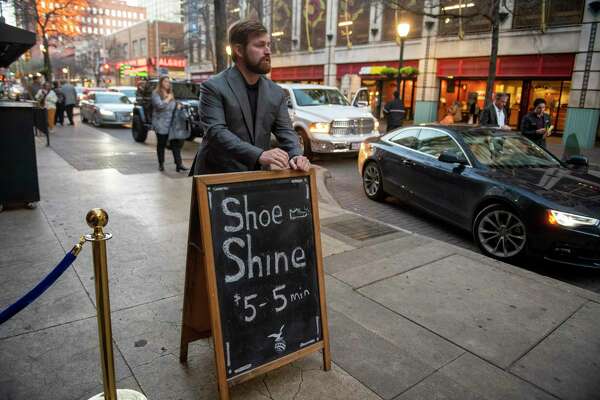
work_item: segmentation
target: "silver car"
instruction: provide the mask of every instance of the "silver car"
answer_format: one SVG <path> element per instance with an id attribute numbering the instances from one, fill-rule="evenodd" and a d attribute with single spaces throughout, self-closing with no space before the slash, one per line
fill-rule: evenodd
<path id="1" fill-rule="evenodd" d="M 131 124 L 133 105 L 125 94 L 117 92 L 90 92 L 80 103 L 80 114 L 82 122 L 91 122 L 94 126 L 109 125 L 127 125 Z"/>

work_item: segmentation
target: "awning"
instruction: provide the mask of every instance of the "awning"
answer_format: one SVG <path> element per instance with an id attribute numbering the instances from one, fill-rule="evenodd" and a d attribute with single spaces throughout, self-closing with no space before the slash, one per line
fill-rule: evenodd
<path id="1" fill-rule="evenodd" d="M 36 41 L 36 37 L 35 33 L 8 25 L 0 22 L 0 67 L 7 67 L 29 49 L 35 45 Z"/>

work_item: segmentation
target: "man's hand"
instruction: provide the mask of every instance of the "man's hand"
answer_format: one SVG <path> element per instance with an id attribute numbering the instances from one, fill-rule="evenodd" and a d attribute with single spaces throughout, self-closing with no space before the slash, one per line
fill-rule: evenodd
<path id="1" fill-rule="evenodd" d="M 310 168 L 310 162 L 306 157 L 302 156 L 296 156 L 289 160 L 289 164 L 290 168 L 294 170 L 298 170 L 306 172 L 308 172 Z"/>
<path id="2" fill-rule="evenodd" d="M 265 151 L 261 154 L 258 161 L 262 165 L 273 165 L 279 168 L 284 169 L 288 168 L 288 154 L 284 151 L 279 148 L 275 148 L 267 151 Z"/>

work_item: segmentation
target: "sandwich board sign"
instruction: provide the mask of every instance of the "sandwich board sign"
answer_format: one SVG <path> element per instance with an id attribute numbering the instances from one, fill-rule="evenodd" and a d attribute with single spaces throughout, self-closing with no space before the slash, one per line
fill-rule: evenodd
<path id="1" fill-rule="evenodd" d="M 331 363 L 320 232 L 315 171 L 306 173 L 293 171 L 265 171 L 196 176 L 193 182 L 181 338 L 180 361 L 186 362 L 189 342 L 213 335 L 218 386 L 221 399 L 229 399 L 229 387 L 292 362 L 313 352 L 322 351 L 324 370 L 329 370 Z"/>

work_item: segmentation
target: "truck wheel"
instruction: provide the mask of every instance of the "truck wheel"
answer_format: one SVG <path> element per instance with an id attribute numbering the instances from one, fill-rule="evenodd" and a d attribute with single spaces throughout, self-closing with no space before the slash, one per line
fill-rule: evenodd
<path id="1" fill-rule="evenodd" d="M 133 139 L 137 142 L 144 143 L 147 137 L 147 131 L 144 126 L 139 116 L 140 115 L 134 115 L 132 119 L 132 133 Z"/>
<path id="2" fill-rule="evenodd" d="M 297 127 L 296 132 L 298 134 L 299 140 L 299 144 L 304 156 L 311 160 L 313 159 L 314 155 L 311 148 L 310 141 L 307 134 L 303 129 L 298 128 Z"/>

